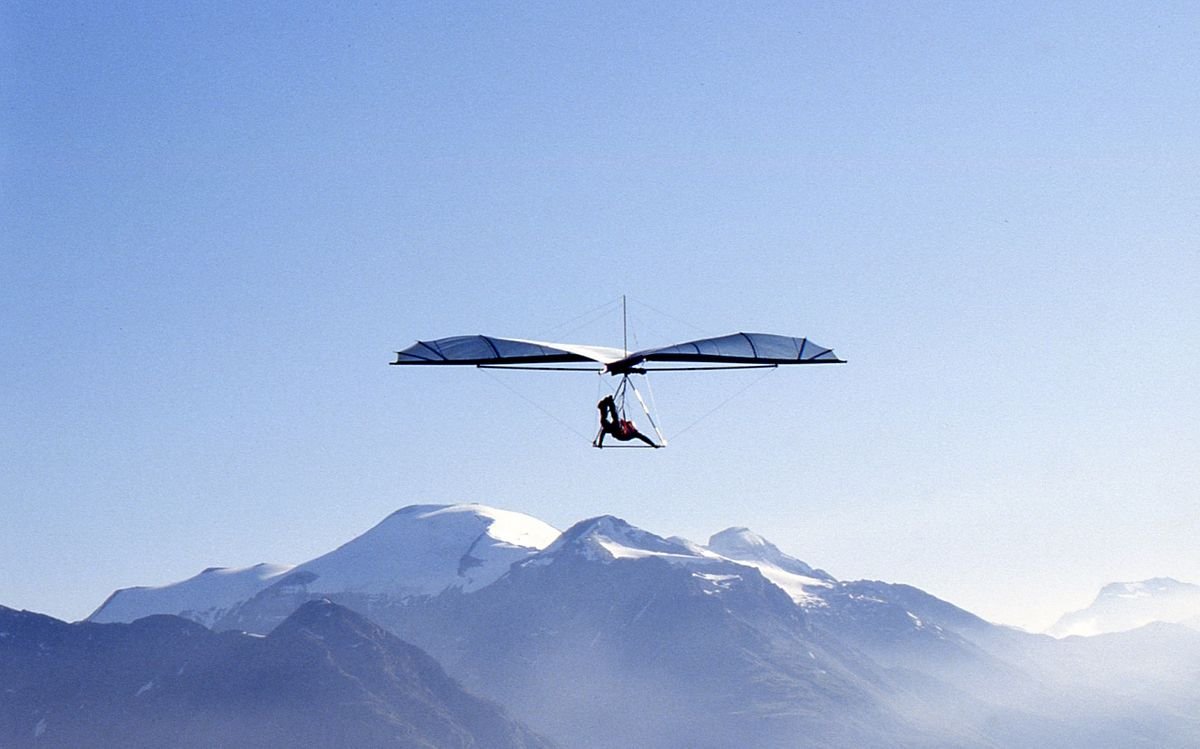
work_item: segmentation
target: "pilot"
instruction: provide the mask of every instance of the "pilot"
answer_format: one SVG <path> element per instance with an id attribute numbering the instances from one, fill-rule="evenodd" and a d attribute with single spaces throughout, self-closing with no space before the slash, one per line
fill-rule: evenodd
<path id="1" fill-rule="evenodd" d="M 620 418 L 613 395 L 607 395 L 597 403 L 597 407 L 600 413 L 600 431 L 593 444 L 598 448 L 602 448 L 605 435 L 610 435 L 619 441 L 625 442 L 637 439 L 654 448 L 662 447 L 640 432 L 632 421 Z"/>

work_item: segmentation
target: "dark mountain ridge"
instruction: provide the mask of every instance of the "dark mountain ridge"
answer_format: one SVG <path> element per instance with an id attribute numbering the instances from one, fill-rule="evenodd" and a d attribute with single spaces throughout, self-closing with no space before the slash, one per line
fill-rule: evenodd
<path id="1" fill-rule="evenodd" d="M 500 707 L 466 693 L 430 656 L 349 610 L 324 600 L 304 604 L 266 637 L 231 632 L 217 633 L 176 616 L 153 616 L 128 624 L 67 624 L 48 617 L 0 607 L 0 745 L 7 747 L 296 747 L 503 747 L 511 749 L 547 749 L 552 745 L 506 717 Z"/>

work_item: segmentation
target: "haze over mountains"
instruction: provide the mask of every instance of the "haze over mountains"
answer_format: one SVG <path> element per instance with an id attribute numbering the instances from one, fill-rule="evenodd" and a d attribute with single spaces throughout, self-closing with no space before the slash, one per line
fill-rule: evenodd
<path id="1" fill-rule="evenodd" d="M 171 586 L 116 591 L 91 617 L 91 622 L 125 621 L 152 613 L 175 613 L 218 629 L 270 634 L 310 601 L 327 600 L 358 612 L 435 657 L 468 691 L 501 704 L 513 717 L 563 747 L 830 747 L 1195 746 L 1200 736 L 1200 632 L 1171 623 L 1092 638 L 1055 639 L 994 625 L 911 586 L 874 581 L 844 581 L 787 554 L 747 528 L 730 528 L 702 543 L 659 536 L 610 516 L 587 519 L 561 533 L 532 517 L 478 505 L 417 506 L 400 509 L 361 536 L 327 554 L 293 568 L 259 566 L 242 570 L 211 570 Z"/>
<path id="2" fill-rule="evenodd" d="M 1156 622 L 1183 623 L 1200 629 L 1200 585 L 1185 583 L 1169 578 L 1155 578 L 1138 582 L 1112 583 L 1103 587 L 1092 604 L 1087 608 L 1066 614 L 1047 630 L 1048 634 L 1058 637 L 1077 635 L 1087 636 L 1131 630 Z"/>

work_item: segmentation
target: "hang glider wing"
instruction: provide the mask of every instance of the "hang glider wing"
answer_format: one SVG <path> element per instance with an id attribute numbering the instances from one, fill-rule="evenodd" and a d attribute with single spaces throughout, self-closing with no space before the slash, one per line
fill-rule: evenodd
<path id="1" fill-rule="evenodd" d="M 605 347 L 501 338 L 479 335 L 469 335 L 444 338 L 428 341 L 420 341 L 397 353 L 397 360 L 390 363 L 396 365 L 453 365 L 498 366 L 527 365 L 534 366 L 588 362 L 606 365 L 624 358 L 624 351 Z"/>
<path id="2" fill-rule="evenodd" d="M 698 364 L 708 368 L 724 365 L 741 366 L 751 365 L 768 366 L 796 364 L 845 363 L 834 352 L 807 339 L 770 334 L 740 332 L 724 336 L 695 340 L 663 347 L 641 350 L 607 365 L 607 371 L 616 374 L 630 372 L 647 362 L 669 362 Z"/>

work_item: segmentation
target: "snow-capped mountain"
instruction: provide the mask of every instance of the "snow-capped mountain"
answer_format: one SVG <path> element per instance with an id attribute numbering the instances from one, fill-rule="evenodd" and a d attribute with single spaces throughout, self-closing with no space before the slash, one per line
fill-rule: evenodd
<path id="1" fill-rule="evenodd" d="M 208 626 L 215 626 L 233 610 L 269 588 L 277 593 L 300 594 L 303 599 L 326 595 L 353 594 L 400 599 L 412 596 L 434 595 L 452 587 L 467 592 L 489 584 L 506 572 L 512 563 L 525 558 L 550 544 L 560 535 L 556 529 L 528 515 L 475 504 L 452 505 L 412 505 L 395 512 L 368 531 L 329 553 L 297 566 L 260 564 L 254 567 L 234 570 L 211 568 L 188 580 L 156 588 L 140 587 L 117 590 L 88 619 L 97 622 L 128 622 L 152 614 L 176 614 Z"/>
<path id="2" fill-rule="evenodd" d="M 263 564 L 241 569 L 210 568 L 187 580 L 165 586 L 124 588 L 113 593 L 88 619 L 97 622 L 128 622 L 153 614 L 174 614 L 217 628 L 246 628 L 267 631 L 304 600 L 329 596 L 354 606 L 347 598 L 360 598 L 373 604 L 398 601 L 417 596 L 434 596 L 451 588 L 467 594 L 494 582 L 518 562 L 542 564 L 563 553 L 580 554 L 589 559 L 655 558 L 698 569 L 697 578 L 715 589 L 727 587 L 728 579 L 752 567 L 802 605 L 821 605 L 820 591 L 833 588 L 834 577 L 780 551 L 776 546 L 745 528 L 731 528 L 714 535 L 706 547 L 681 538 L 662 538 L 607 515 L 591 519 L 562 534 L 551 526 L 531 516 L 478 504 L 408 506 L 395 512 L 368 531 L 331 552 L 296 566 Z M 261 623 L 245 610 L 252 599 L 259 612 L 272 611 Z"/>
<path id="3" fill-rule="evenodd" d="M 702 570 L 729 565 L 729 560 L 703 547 L 678 537 L 664 538 L 630 525 L 622 519 L 606 515 L 579 522 L 563 533 L 549 547 L 520 564 L 538 566 L 549 564 L 556 559 L 577 556 L 590 561 L 609 562 L 614 560 L 655 558 L 676 566 Z"/>
<path id="4" fill-rule="evenodd" d="M 1105 585 L 1091 605 L 1084 609 L 1066 614 L 1046 630 L 1047 634 L 1060 638 L 1075 635 L 1087 636 L 1131 630 L 1153 622 L 1184 623 L 1195 626 L 1200 623 L 1200 586 L 1164 577 L 1135 582 L 1122 582 Z"/>
<path id="5" fill-rule="evenodd" d="M 450 505 L 413 505 L 397 511 L 370 530 L 333 551 L 300 565 L 292 572 L 313 576 L 305 584 L 311 593 L 363 593 L 399 598 L 435 595 L 451 587 L 467 593 L 487 585 L 505 573 L 512 564 L 548 546 L 560 535 L 558 530 L 530 516 L 477 504 Z"/>

